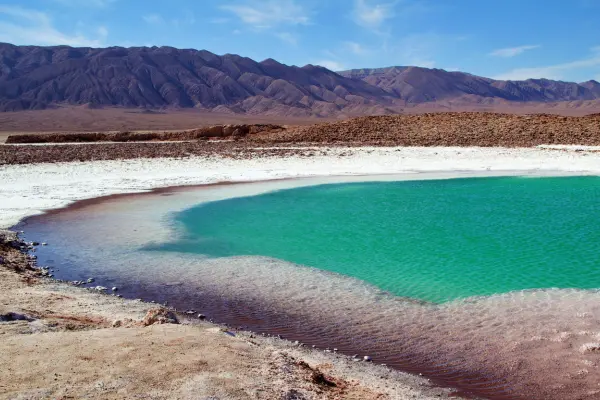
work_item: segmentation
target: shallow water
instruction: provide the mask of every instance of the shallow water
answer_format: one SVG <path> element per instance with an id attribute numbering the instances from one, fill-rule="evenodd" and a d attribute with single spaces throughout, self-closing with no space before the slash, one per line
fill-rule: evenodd
<path id="1" fill-rule="evenodd" d="M 323 184 L 324 180 L 233 185 L 111 199 L 28 220 L 24 225 L 28 238 L 51 243 L 37 252 L 41 263 L 53 266 L 59 279 L 97 278 L 95 284 L 119 287 L 126 296 L 169 302 L 181 309 L 193 308 L 218 320 L 322 346 L 337 347 L 343 352 L 373 355 L 375 361 L 422 374 L 468 393 L 494 398 L 560 399 L 599 398 L 598 354 L 580 352 L 582 344 L 600 341 L 600 294 L 595 290 L 559 289 L 517 290 L 538 287 L 596 287 L 593 248 L 597 242 L 594 226 L 597 222 L 598 178 L 563 178 L 541 179 L 504 178 L 495 180 L 465 180 L 338 185 L 296 189 L 248 198 L 223 199 L 302 185 Z M 339 245 L 341 235 L 306 234 L 297 246 L 287 246 L 287 225 L 270 232 L 264 228 L 248 231 L 232 243 L 229 235 L 243 229 L 277 223 L 276 214 L 302 225 L 308 217 L 301 210 L 330 210 L 305 226 L 321 226 L 330 216 L 342 219 L 329 223 L 330 229 L 350 228 L 339 221 L 354 217 L 364 233 L 403 226 L 402 233 L 415 226 L 434 226 L 453 214 L 450 236 L 463 242 L 444 241 L 440 228 L 430 235 L 431 241 L 404 233 L 394 247 L 385 241 L 370 244 L 382 248 L 362 276 L 357 265 L 365 267 L 365 250 L 346 248 L 337 251 L 348 261 L 330 264 L 336 253 L 329 246 Z M 432 269 L 437 251 L 443 246 L 445 251 L 484 247 L 487 256 L 469 264 L 470 279 L 458 277 L 459 263 L 471 260 L 461 253 L 448 258 L 455 273 L 444 275 L 444 284 L 415 268 L 419 251 L 413 247 L 425 246 L 424 259 Z M 504 220 L 528 230 L 535 221 L 543 251 L 522 244 L 530 237 L 522 232 L 503 241 L 524 254 L 521 258 L 508 254 L 506 266 L 493 255 L 506 247 L 490 248 L 478 236 L 499 229 Z M 345 206 L 368 214 L 342 212 L 333 204 L 308 207 L 326 196 L 339 202 L 361 191 L 384 190 Z M 469 236 L 455 233 L 486 216 L 497 222 Z M 392 218 L 377 220 L 369 209 L 386 201 L 368 201 L 379 196 L 387 201 Z M 411 278 L 398 279 L 390 258 L 408 252 L 412 255 L 400 271 Z M 314 262 L 293 259 L 313 252 L 292 252 L 315 243 L 322 253 Z M 185 247 L 206 237 L 220 245 L 212 248 L 203 244 L 207 257 Z M 189 213 L 195 218 L 203 214 L 206 222 L 197 232 L 198 223 L 187 226 Z M 398 210 L 422 213 L 419 218 L 406 221 Z M 507 189 L 520 187 L 521 194 L 506 202 Z M 487 199 L 480 207 L 463 189 Z M 467 295 L 498 293 L 516 289 L 510 293 L 460 299 Z M 357 243 L 364 236 L 351 230 L 345 233 Z M 406 295 L 439 302 L 435 304 L 405 299 Z M 582 277 L 554 279 L 572 273 L 575 268 Z M 548 274 L 541 274 L 550 265 L 561 265 Z M 252 252 L 261 246 L 270 253 Z M 303 207 L 288 206 L 297 199 Z M 505 267 L 517 274 L 499 273 Z M 200 202 L 223 200 L 196 207 Z M 430 201 L 418 195 L 429 192 Z M 436 212 L 426 213 L 428 203 Z M 566 261 L 578 259 L 576 267 Z M 494 213 L 501 208 L 504 218 Z M 460 218 L 461 211 L 472 219 Z M 263 199 L 270 206 L 262 210 Z M 377 275 L 375 266 L 385 272 Z M 486 277 L 487 269 L 495 278 Z"/>
<path id="2" fill-rule="evenodd" d="M 203 204 L 176 214 L 178 240 L 146 248 L 152 250 L 193 253 L 217 257 L 257 255 L 271 257 L 355 277 L 396 295 L 435 302 L 527 289 L 550 288 L 600 288 L 600 232 L 596 224 L 600 219 L 600 177 L 571 177 L 535 179 L 508 177 L 504 178 L 479 178 L 401 182 L 376 182 L 313 186 Z"/>

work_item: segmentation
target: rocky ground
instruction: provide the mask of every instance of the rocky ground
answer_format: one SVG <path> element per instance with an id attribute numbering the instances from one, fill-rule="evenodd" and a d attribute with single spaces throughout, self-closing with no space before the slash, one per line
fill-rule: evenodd
<path id="1" fill-rule="evenodd" d="M 35 267 L 35 261 L 26 252 L 30 246 L 18 240 L 15 234 L 3 230 L 0 234 L 0 366 L 0 399 L 73 399 L 77 398 L 100 399 L 144 398 L 153 399 L 433 399 L 450 397 L 448 391 L 433 387 L 427 380 L 394 371 L 360 360 L 304 348 L 299 344 L 239 331 L 201 321 L 194 316 L 184 316 L 164 307 L 133 300 L 127 300 L 92 289 L 85 289 L 52 280 L 48 273 Z"/>
<path id="2" fill-rule="evenodd" d="M 300 142 L 319 143 L 357 143 L 363 145 L 420 146 L 468 146 L 491 147 L 527 147 L 545 144 L 584 145 L 600 145 L 600 113 L 581 117 L 569 117 L 543 114 L 533 115 L 521 115 L 465 112 L 463 113 L 430 113 L 419 115 L 379 116 L 362 117 L 349 120 L 300 127 L 280 131 L 267 135 L 256 135 L 253 140 L 271 143 L 296 143 Z"/>
<path id="3" fill-rule="evenodd" d="M 211 156 L 216 154 L 234 158 L 245 158 L 260 155 L 313 155 L 314 151 L 306 147 L 313 146 L 426 146 L 529 147 L 541 145 L 600 145 L 600 114 L 578 117 L 568 117 L 552 115 L 519 115 L 484 113 L 432 113 L 420 115 L 374 116 L 305 126 L 259 125 L 218 125 L 194 130 L 137 134 L 129 132 L 111 133 L 71 133 L 12 136 L 7 139 L 8 143 L 59 143 L 63 144 L 37 145 L 0 146 L 0 164 L 25 164 L 29 163 L 169 157 Z M 295 149 L 281 149 L 276 147 L 281 145 L 299 147 Z M 71 141 L 78 144 L 64 144 Z"/>

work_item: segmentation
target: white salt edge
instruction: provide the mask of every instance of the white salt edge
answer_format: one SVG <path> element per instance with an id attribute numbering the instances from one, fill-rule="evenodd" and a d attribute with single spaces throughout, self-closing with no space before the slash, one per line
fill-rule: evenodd
<path id="1" fill-rule="evenodd" d="M 275 157 L 262 157 L 244 160 L 236 160 L 215 156 L 207 158 L 193 157 L 182 159 L 166 158 L 15 165 L 0 166 L 0 228 L 9 228 L 24 218 L 49 210 L 66 206 L 75 201 L 114 194 L 140 192 L 161 187 L 204 184 L 231 181 L 257 181 L 274 179 L 319 176 L 396 174 L 426 172 L 491 172 L 506 171 L 506 175 L 519 175 L 528 170 L 537 175 L 559 175 L 563 173 L 600 174 L 600 154 L 571 151 L 556 151 L 539 148 L 525 148 L 511 149 L 505 148 L 373 147 L 351 148 L 332 147 L 327 149 L 328 155 Z"/>

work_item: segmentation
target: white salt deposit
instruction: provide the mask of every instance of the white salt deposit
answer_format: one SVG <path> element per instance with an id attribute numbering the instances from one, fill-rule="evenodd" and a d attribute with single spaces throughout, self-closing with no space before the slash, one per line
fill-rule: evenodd
<path id="1" fill-rule="evenodd" d="M 0 166 L 0 228 L 10 227 L 26 216 L 38 214 L 50 209 L 63 207 L 75 201 L 113 194 L 137 192 L 165 186 L 193 185 L 229 181 L 249 181 L 316 176 L 390 174 L 425 172 L 449 172 L 456 171 L 485 173 L 517 171 L 529 171 L 538 175 L 567 173 L 600 174 L 600 153 L 573 151 L 556 151 L 533 148 L 521 149 L 491 148 L 364 148 L 329 148 L 326 155 L 317 155 L 313 157 L 265 157 L 243 160 L 236 160 L 218 157 L 204 158 L 194 157 L 183 159 L 145 159 Z"/>

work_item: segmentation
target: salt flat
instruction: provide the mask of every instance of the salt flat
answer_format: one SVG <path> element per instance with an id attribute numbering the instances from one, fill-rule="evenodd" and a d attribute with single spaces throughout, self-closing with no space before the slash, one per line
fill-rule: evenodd
<path id="1" fill-rule="evenodd" d="M 270 156 L 236 159 L 214 156 L 209 157 L 165 158 L 59 163 L 48 163 L 0 166 L 0 227 L 4 228 L 12 226 L 25 217 L 41 213 L 47 210 L 63 207 L 75 201 L 114 194 L 140 192 L 168 186 L 194 185 L 233 181 L 241 182 L 302 177 L 421 173 L 476 172 L 480 174 L 511 175 L 529 173 L 540 175 L 573 174 L 600 174 L 600 154 L 595 152 L 568 150 L 560 151 L 538 148 L 512 148 L 366 147 L 357 148 L 329 147 L 325 154 L 310 157 L 297 155 L 284 157 Z"/>

